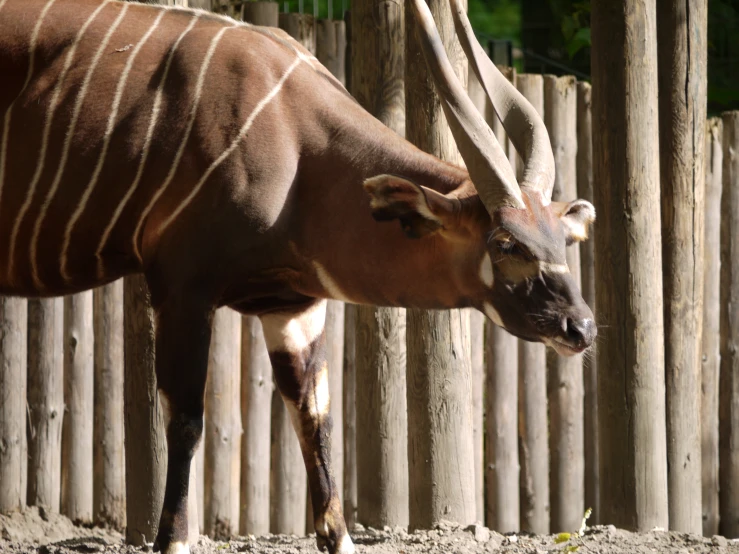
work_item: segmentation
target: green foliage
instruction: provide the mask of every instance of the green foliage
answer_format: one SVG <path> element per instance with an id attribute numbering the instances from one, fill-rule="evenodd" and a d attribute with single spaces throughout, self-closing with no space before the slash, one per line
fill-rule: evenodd
<path id="1" fill-rule="evenodd" d="M 587 521 L 592 513 L 592 509 L 588 508 L 584 514 L 580 528 L 575 533 L 562 532 L 555 536 L 554 540 L 555 544 L 563 544 L 568 542 L 571 540 L 579 540 L 580 544 L 567 544 L 561 552 L 569 553 L 573 553 L 578 551 L 582 543 L 582 538 L 587 528 Z"/>

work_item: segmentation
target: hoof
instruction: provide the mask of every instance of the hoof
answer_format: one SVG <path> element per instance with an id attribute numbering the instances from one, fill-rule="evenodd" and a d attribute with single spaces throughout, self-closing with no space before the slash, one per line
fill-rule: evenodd
<path id="1" fill-rule="evenodd" d="M 355 549 L 349 534 L 345 534 L 337 541 L 324 537 L 319 534 L 316 534 L 317 548 L 318 546 L 319 551 L 325 551 L 329 554 L 355 554 Z"/>
<path id="2" fill-rule="evenodd" d="M 190 548 L 188 542 L 172 542 L 162 547 L 157 541 L 154 545 L 153 550 L 159 552 L 162 554 L 190 554 Z"/>

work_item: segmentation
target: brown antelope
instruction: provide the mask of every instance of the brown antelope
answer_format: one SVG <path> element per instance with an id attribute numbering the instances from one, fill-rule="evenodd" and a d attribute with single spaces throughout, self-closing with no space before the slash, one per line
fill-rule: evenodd
<path id="1" fill-rule="evenodd" d="M 250 26 L 204 11 L 103 0 L 0 0 L 0 294 L 44 297 L 74 293 L 141 271 L 146 276 L 156 317 L 157 380 L 170 415 L 167 431 L 169 454 L 165 499 L 155 546 L 168 554 L 188 551 L 186 502 L 191 458 L 202 433 L 203 400 L 213 311 L 221 305 L 261 317 L 277 383 L 300 440 L 310 483 L 318 545 L 332 553 L 353 553 L 331 472 L 329 403 L 323 337 L 325 300 L 432 309 L 475 307 L 519 338 L 546 343 L 565 356 L 587 349 L 597 335 L 592 316 L 567 269 L 564 246 L 585 239 L 595 213 L 588 201 L 550 202 L 555 167 L 546 128 L 532 107 L 497 70 L 476 41 L 459 0 L 450 0 L 462 46 L 525 164 L 519 184 L 498 143 L 457 80 L 424 0 L 411 1 L 428 64 L 467 171 L 418 150 L 369 115 L 310 53 L 280 30 Z"/>

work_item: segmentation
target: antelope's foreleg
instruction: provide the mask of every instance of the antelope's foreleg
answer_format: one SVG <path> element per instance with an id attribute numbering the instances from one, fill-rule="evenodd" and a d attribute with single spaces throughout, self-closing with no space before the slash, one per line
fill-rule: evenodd
<path id="1" fill-rule="evenodd" d="M 189 541 L 198 537 L 188 537 L 188 493 L 191 461 L 202 435 L 203 426 L 204 392 L 206 381 L 213 309 L 184 296 L 176 299 L 170 299 L 155 308 L 157 318 L 156 335 L 156 363 L 157 383 L 161 401 L 165 415 L 168 458 L 165 494 L 155 548 L 166 554 L 189 554 Z"/>
<path id="2" fill-rule="evenodd" d="M 262 317 L 264 333 L 278 388 L 290 414 L 293 426 L 298 436 L 309 480 L 318 546 L 322 551 L 325 547 L 330 554 L 349 554 L 354 552 L 354 546 L 347 532 L 336 485 L 333 478 L 330 458 L 332 421 L 329 410 L 329 387 L 324 334 L 325 300 L 300 313 L 286 314 L 273 314 Z"/>

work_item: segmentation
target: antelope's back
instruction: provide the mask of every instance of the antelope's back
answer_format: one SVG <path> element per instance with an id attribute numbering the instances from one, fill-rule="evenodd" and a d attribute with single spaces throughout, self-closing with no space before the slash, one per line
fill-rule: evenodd
<path id="1" fill-rule="evenodd" d="M 296 58 L 296 49 L 277 32 L 247 28 L 205 12 L 100 0 L 0 0 L 0 238 L 0 293 L 30 295 L 61 294 L 89 288 L 142 269 L 148 251 L 154 251 L 161 233 L 217 218 L 215 211 L 225 194 L 218 184 L 248 174 L 244 159 L 257 134 L 272 124 L 269 111 L 281 109 L 279 97 L 261 105 Z M 243 132 L 251 116 L 250 128 Z"/>

